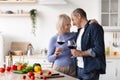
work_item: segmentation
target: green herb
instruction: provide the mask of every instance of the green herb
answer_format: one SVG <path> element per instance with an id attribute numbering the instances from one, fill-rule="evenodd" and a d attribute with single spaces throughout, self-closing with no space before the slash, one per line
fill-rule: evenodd
<path id="1" fill-rule="evenodd" d="M 35 35 L 36 30 L 36 22 L 37 14 L 37 10 L 36 9 L 32 9 L 31 11 L 30 9 L 30 15 L 32 22 L 32 32 L 35 36 L 36 34 Z"/>

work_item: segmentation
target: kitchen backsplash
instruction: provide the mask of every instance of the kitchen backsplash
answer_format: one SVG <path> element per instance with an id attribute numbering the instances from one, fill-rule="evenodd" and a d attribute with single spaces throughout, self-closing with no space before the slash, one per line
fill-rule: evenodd
<path id="1" fill-rule="evenodd" d="M 105 32 L 105 45 L 106 55 L 111 56 L 120 56 L 120 32 Z"/>

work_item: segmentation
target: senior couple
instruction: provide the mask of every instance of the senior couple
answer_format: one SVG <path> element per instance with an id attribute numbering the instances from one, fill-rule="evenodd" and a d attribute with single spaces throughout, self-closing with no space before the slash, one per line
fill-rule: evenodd
<path id="1" fill-rule="evenodd" d="M 79 78 L 81 80 L 99 80 L 100 73 L 101 74 L 105 74 L 106 64 L 105 56 L 104 39 L 104 32 L 102 26 L 98 24 L 95 20 L 88 20 L 87 17 L 86 13 L 83 9 L 79 8 L 78 8 L 74 10 L 71 15 L 71 19 L 70 20 L 70 17 L 68 15 L 64 14 L 59 15 L 57 25 L 57 34 L 54 35 L 51 39 L 49 44 L 48 53 L 48 59 L 49 61 L 54 63 L 53 68 L 54 69 L 61 72 L 71 76 Z M 76 44 L 76 48 L 72 49 L 69 49 L 67 45 L 68 45 L 68 40 L 74 40 Z M 72 20 L 73 25 L 74 25 L 78 28 L 78 32 L 70 32 L 71 24 L 71 20 Z M 59 35 L 63 37 L 64 39 L 64 44 L 61 45 L 57 43 L 57 38 Z M 74 56 L 74 58 L 72 57 L 70 56 Z"/>

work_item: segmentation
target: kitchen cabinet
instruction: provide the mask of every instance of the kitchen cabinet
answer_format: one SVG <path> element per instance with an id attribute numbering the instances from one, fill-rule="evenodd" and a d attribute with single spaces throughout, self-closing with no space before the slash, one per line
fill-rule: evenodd
<path id="1" fill-rule="evenodd" d="M 111 60 L 107 60 L 106 63 L 107 63 L 106 66 L 106 74 L 102 74 L 100 77 L 100 80 L 116 80 L 116 74 L 115 76 L 116 72 L 116 60 L 109 59 Z"/>
<path id="2" fill-rule="evenodd" d="M 120 61 L 120 57 L 118 60 L 118 58 L 116 59 L 107 59 L 106 64 L 107 62 L 106 67 L 106 74 L 104 74 L 100 75 L 100 80 L 120 80 L 120 63 L 119 65 Z"/>
<path id="3" fill-rule="evenodd" d="M 119 0 L 101 0 L 101 21 L 103 26 L 108 26 L 106 27 L 113 26 L 118 26 L 118 22 L 119 24 L 118 19 L 118 14 L 119 16 L 118 9 L 119 11 L 118 7 L 119 3 L 118 4 Z"/>
<path id="4" fill-rule="evenodd" d="M 33 56 L 13 56 L 13 64 L 15 64 L 17 62 L 27 62 L 29 66 L 30 65 L 33 65 L 35 63 L 40 63 L 43 68 L 48 68 L 52 67 L 52 63 L 48 62 L 47 57 L 43 56 L 45 57 L 42 56 L 37 55 Z M 8 56 L 6 56 L 6 66 L 8 63 Z"/>
<path id="5" fill-rule="evenodd" d="M 117 60 L 117 64 L 116 75 L 117 76 L 116 80 L 120 80 L 120 60 Z"/>
<path id="6" fill-rule="evenodd" d="M 120 4 L 120 0 L 101 0 L 101 23 L 103 27 L 104 25 L 104 28 L 111 29 L 111 30 L 114 29 L 112 30 L 116 29 L 118 31 L 117 29 L 120 29 L 120 8 L 119 10 Z"/>

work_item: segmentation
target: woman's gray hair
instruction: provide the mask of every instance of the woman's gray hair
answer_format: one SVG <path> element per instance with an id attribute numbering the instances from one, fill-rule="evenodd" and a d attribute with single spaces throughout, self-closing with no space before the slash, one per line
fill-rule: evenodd
<path id="1" fill-rule="evenodd" d="M 73 16 L 77 16 L 78 13 L 79 15 L 80 13 L 81 17 L 87 18 L 86 12 L 82 9 L 80 8 L 76 8 L 78 9 L 75 9 L 72 13 Z"/>
<path id="2" fill-rule="evenodd" d="M 57 27 L 56 27 L 58 31 L 58 33 L 65 33 L 65 25 L 70 24 L 71 24 L 71 20 L 69 16 L 65 14 L 61 14 L 61 16 L 60 14 L 57 22 L 57 26 L 56 24 Z"/>

